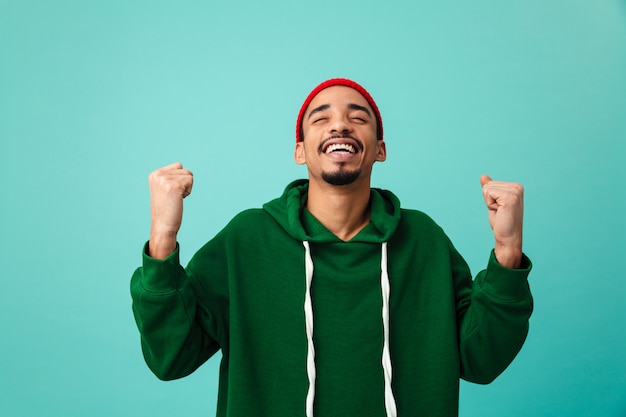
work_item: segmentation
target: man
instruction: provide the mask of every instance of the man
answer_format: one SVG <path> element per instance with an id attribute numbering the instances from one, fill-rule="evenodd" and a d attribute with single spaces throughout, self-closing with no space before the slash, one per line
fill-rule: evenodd
<path id="1" fill-rule="evenodd" d="M 525 341 L 532 304 L 527 278 L 531 265 L 522 252 L 523 191 L 521 185 L 480 178 L 496 243 L 486 268 L 472 281 L 468 267 L 441 229 L 424 213 L 400 208 L 400 202 L 391 192 L 369 188 L 373 164 L 386 159 L 382 120 L 376 102 L 362 86 L 347 79 L 331 79 L 317 86 L 306 99 L 297 118 L 295 162 L 307 165 L 309 179 L 289 183 L 283 195 L 259 208 L 240 213 L 195 255 L 185 270 L 179 264 L 176 236 L 182 221 L 183 199 L 192 191 L 192 173 L 176 163 L 157 170 L 150 175 L 152 222 L 150 238 L 143 256 L 143 265 L 132 278 L 133 309 L 141 335 L 144 355 L 150 368 L 161 379 L 175 379 L 190 374 L 218 350 L 222 351 L 217 416 L 457 416 L 459 379 L 488 384 L 508 366 Z"/>

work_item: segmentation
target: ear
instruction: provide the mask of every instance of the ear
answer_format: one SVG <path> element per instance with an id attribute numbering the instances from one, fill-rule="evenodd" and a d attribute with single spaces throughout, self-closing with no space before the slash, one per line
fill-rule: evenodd
<path id="1" fill-rule="evenodd" d="M 376 161 L 381 162 L 385 161 L 386 159 L 386 145 L 384 141 L 382 140 L 378 140 L 377 142 Z"/>
<path id="2" fill-rule="evenodd" d="M 306 164 L 306 159 L 303 140 L 301 141 L 296 143 L 294 154 L 294 159 L 296 163 L 297 164 L 302 165 Z"/>

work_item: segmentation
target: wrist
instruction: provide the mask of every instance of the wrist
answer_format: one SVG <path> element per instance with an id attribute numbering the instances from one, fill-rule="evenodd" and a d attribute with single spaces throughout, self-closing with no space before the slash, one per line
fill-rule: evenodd
<path id="1" fill-rule="evenodd" d="M 161 231 L 153 229 L 150 234 L 150 239 L 148 243 L 148 254 L 151 258 L 162 260 L 168 257 L 176 249 L 177 241 L 177 233 L 170 231 Z"/>
<path id="2" fill-rule="evenodd" d="M 496 259 L 500 265 L 506 268 L 515 269 L 520 268 L 522 261 L 523 256 L 521 244 L 517 245 L 501 245 L 496 243 L 494 251 Z"/>

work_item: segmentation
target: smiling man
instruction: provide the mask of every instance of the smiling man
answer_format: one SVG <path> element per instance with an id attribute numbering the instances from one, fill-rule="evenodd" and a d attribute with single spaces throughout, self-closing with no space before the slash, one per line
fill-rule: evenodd
<path id="1" fill-rule="evenodd" d="M 368 185 L 373 161 L 385 161 L 385 146 L 378 134 L 378 126 L 383 126 L 377 120 L 372 109 L 365 98 L 357 91 L 349 87 L 337 85 L 323 89 L 313 97 L 308 106 L 310 110 L 300 116 L 305 119 L 298 121 L 302 123 L 299 127 L 301 136 L 297 142 L 295 159 L 297 163 L 309 165 L 309 176 L 314 166 L 314 161 L 307 162 L 306 154 L 317 153 L 328 166 L 322 172 L 322 179 L 330 185 L 348 185 L 362 177 L 361 185 Z M 307 137 L 311 135 L 311 140 L 307 141 L 306 148 L 315 147 L 307 152 L 302 139 L 306 131 Z M 363 159 L 368 156 L 375 156 L 373 160 Z M 366 144 L 372 149 L 365 149 Z"/>
<path id="2" fill-rule="evenodd" d="M 193 174 L 178 163 L 155 170 L 150 176 L 152 224 L 150 238 L 144 250 L 142 267 L 136 270 L 131 283 L 133 309 L 141 336 L 144 357 L 152 370 L 160 379 L 182 378 L 195 370 L 220 349 L 222 353 L 217 416 L 456 416 L 458 412 L 459 379 L 488 384 L 510 364 L 526 338 L 533 303 L 527 280 L 531 265 L 522 248 L 523 190 L 519 184 L 494 181 L 484 174 L 480 179 L 495 243 L 485 270 L 472 279 L 469 268 L 442 230 L 423 212 L 401 208 L 398 198 L 390 192 L 369 187 L 373 164 L 387 159 L 380 111 L 370 94 L 360 85 L 348 79 L 331 79 L 317 86 L 306 98 L 297 117 L 294 161 L 307 166 L 308 179 L 289 183 L 282 196 L 257 209 L 243 211 L 196 253 L 186 268 L 180 266 L 177 237 L 182 221 L 183 198 L 191 193 Z"/>

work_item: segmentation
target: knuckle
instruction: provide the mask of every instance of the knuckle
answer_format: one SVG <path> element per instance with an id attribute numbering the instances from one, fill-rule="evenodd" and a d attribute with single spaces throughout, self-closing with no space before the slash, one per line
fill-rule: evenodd
<path id="1" fill-rule="evenodd" d="M 155 171 L 154 171 L 150 173 L 148 177 L 148 180 L 150 184 L 156 184 L 159 180 L 159 174 Z"/>

